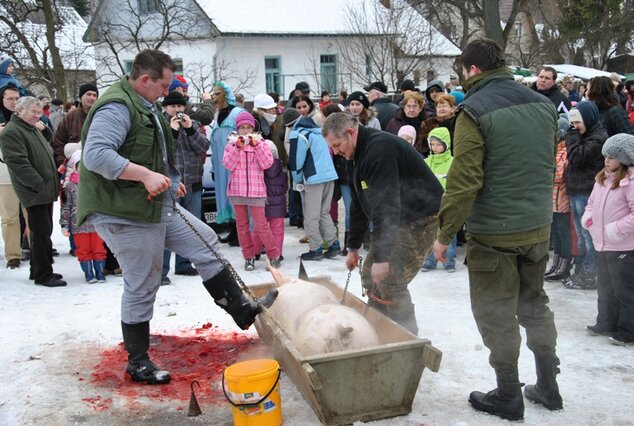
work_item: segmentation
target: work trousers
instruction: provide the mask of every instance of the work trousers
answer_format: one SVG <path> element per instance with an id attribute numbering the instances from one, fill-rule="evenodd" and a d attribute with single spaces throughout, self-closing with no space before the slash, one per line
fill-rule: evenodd
<path id="1" fill-rule="evenodd" d="M 329 248 L 337 239 L 336 230 L 330 212 L 331 202 L 334 190 L 334 181 L 318 184 L 305 184 L 304 189 L 304 229 L 309 240 L 309 250 L 314 251 L 320 248 L 324 240 Z"/>
<path id="2" fill-rule="evenodd" d="M 40 284 L 49 281 L 53 276 L 53 271 L 52 264 L 53 262 L 51 237 L 53 228 L 52 213 L 53 204 L 47 204 L 43 205 L 38 205 L 26 208 L 29 233 L 30 249 L 30 260 L 31 274 L 36 284 Z"/>

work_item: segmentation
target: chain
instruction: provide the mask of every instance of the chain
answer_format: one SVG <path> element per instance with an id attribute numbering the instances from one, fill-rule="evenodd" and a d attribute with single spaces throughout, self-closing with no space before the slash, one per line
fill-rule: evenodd
<path id="1" fill-rule="evenodd" d="M 344 288 L 342 296 L 340 303 L 343 304 L 346 296 L 347 294 L 348 289 L 352 274 L 352 270 L 349 270 Z M 362 261 L 363 261 L 362 257 L 359 257 L 359 265 L 358 265 L 360 277 L 362 276 Z"/>

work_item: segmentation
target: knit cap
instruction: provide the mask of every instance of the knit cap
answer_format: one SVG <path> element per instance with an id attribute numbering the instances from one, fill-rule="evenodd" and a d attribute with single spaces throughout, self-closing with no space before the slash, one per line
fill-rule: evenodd
<path id="1" fill-rule="evenodd" d="M 170 92 L 175 90 L 178 88 L 182 88 L 186 91 L 188 89 L 188 85 L 182 76 L 174 76 L 173 80 L 168 89 Z"/>
<path id="2" fill-rule="evenodd" d="M 82 85 L 81 85 L 79 89 L 79 96 L 80 100 L 81 98 L 85 93 L 89 91 L 94 91 L 98 96 L 98 89 L 96 85 L 91 83 L 86 83 Z"/>
<path id="3" fill-rule="evenodd" d="M 415 141 L 416 139 L 416 131 L 414 127 L 410 125 L 404 125 L 399 129 L 398 134 L 399 137 L 408 136 L 413 140 Z"/>
<path id="4" fill-rule="evenodd" d="M 363 104 L 363 105 L 365 109 L 369 108 L 370 104 L 369 100 L 365 94 L 363 92 L 359 91 L 355 91 L 349 95 L 347 99 L 349 103 L 353 101 L 357 101 Z"/>
<path id="5" fill-rule="evenodd" d="M 618 160 L 622 164 L 626 166 L 634 166 L 634 136 L 624 133 L 620 133 L 612 136 L 607 139 L 602 148 L 602 155 Z"/>
<path id="6" fill-rule="evenodd" d="M 570 128 L 570 123 L 566 114 L 562 113 L 559 117 L 558 122 L 558 139 L 560 140 L 565 139 L 566 134 L 567 132 Z"/>
<path id="7" fill-rule="evenodd" d="M 284 112 L 282 118 L 283 123 L 285 127 L 290 127 L 294 125 L 296 121 L 300 118 L 301 114 L 294 108 L 287 108 Z"/>
<path id="8" fill-rule="evenodd" d="M 162 102 L 163 107 L 164 106 L 175 105 L 181 105 L 186 106 L 187 104 L 187 99 L 180 93 L 176 91 L 170 91 L 167 96 L 165 96 Z"/>
<path id="9" fill-rule="evenodd" d="M 238 115 L 236 119 L 236 123 L 235 126 L 237 130 L 242 125 L 249 125 L 253 128 L 255 129 L 255 121 L 253 117 L 250 113 L 246 111 L 241 111 Z"/>

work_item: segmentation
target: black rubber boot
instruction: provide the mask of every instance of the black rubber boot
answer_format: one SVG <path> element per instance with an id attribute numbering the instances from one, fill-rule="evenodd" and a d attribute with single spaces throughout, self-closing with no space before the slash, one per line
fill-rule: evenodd
<path id="1" fill-rule="evenodd" d="M 559 254 L 554 254 L 553 256 L 552 263 L 549 269 L 546 271 L 544 276 L 547 277 L 555 273 L 560 266 L 561 258 Z"/>
<path id="2" fill-rule="evenodd" d="M 472 392 L 469 397 L 469 401 L 474 409 L 495 415 L 504 419 L 513 421 L 522 420 L 524 413 L 524 403 L 521 388 L 524 384 L 519 382 L 518 373 L 517 368 L 508 370 L 496 369 L 497 384 L 497 388 L 485 394 L 477 391 Z"/>
<path id="3" fill-rule="evenodd" d="M 563 403 L 555 376 L 561 372 L 558 366 L 561 362 L 556 356 L 552 357 L 547 357 L 535 356 L 537 379 L 536 385 L 527 385 L 524 390 L 524 396 L 532 402 L 541 404 L 549 410 L 559 410 L 563 409 Z"/>
<path id="4" fill-rule="evenodd" d="M 218 306 L 219 306 L 232 316 L 235 322 L 241 329 L 246 330 L 252 325 L 257 315 L 262 312 L 262 305 L 260 301 L 249 300 L 227 268 L 224 268 L 219 274 L 203 282 L 203 284 Z M 271 305 L 275 299 L 276 295 L 267 294 L 263 299 L 265 304 Z"/>
<path id="5" fill-rule="evenodd" d="M 570 272 L 572 265 L 572 258 L 560 258 L 559 266 L 553 273 L 545 277 L 546 281 L 557 281 L 568 278 L 570 276 Z"/>
<path id="6" fill-rule="evenodd" d="M 140 382 L 144 382 L 148 384 L 166 384 L 170 382 L 171 377 L 169 372 L 159 369 L 150 359 L 148 353 L 150 336 L 149 321 L 133 324 L 121 323 L 125 349 L 128 351 L 128 364 L 126 371 L 131 377 L 133 381 Z"/>
<path id="7" fill-rule="evenodd" d="M 230 233 L 224 238 L 218 238 L 221 243 L 229 244 L 229 246 L 235 247 L 239 246 L 239 243 L 237 230 L 237 226 L 235 221 L 231 221 L 229 224 Z"/>

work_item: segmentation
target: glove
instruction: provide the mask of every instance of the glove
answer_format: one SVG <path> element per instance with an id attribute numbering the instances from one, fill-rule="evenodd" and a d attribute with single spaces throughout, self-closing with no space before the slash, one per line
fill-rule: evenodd
<path id="1" fill-rule="evenodd" d="M 238 149 L 242 149 L 245 143 L 244 137 L 243 136 L 239 136 L 236 141 L 236 146 Z"/>

